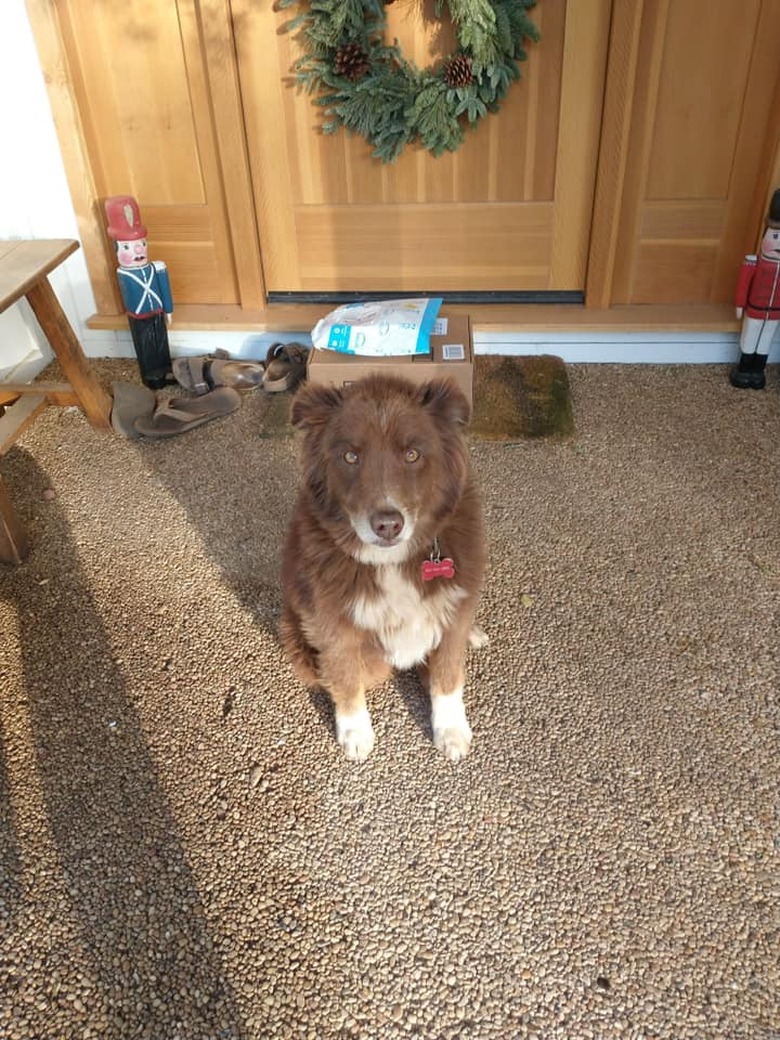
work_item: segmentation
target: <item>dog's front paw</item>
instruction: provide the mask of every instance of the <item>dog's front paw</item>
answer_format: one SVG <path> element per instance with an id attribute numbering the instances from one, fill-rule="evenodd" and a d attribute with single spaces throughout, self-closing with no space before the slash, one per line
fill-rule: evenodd
<path id="1" fill-rule="evenodd" d="M 467 724 L 463 727 L 450 727 L 442 730 L 434 731 L 434 744 L 445 756 L 449 761 L 457 762 L 466 757 L 470 749 L 473 734 Z"/>
<path id="2" fill-rule="evenodd" d="M 473 649 L 480 649 L 487 645 L 490 641 L 490 637 L 488 635 L 481 627 L 474 625 L 470 631 L 468 639 L 469 646 Z"/>
<path id="3" fill-rule="evenodd" d="M 432 697 L 432 725 L 434 744 L 445 756 L 449 761 L 458 762 L 469 753 L 472 740 L 472 732 L 467 720 L 461 692 L 457 691 L 452 694 Z"/>
<path id="4" fill-rule="evenodd" d="M 336 714 L 336 732 L 337 740 L 346 757 L 352 761 L 363 762 L 374 748 L 375 736 L 368 710 L 364 709 L 353 714 Z"/>

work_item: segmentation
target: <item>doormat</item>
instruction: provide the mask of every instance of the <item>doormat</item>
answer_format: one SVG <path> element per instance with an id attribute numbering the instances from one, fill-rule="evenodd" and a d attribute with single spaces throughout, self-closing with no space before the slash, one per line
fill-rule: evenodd
<path id="1" fill-rule="evenodd" d="M 474 410 L 469 430 L 473 438 L 506 441 L 551 437 L 564 438 L 572 436 L 575 430 L 568 376 L 565 364 L 561 358 L 551 355 L 519 356 L 478 356 L 475 360 L 474 387 Z"/>
<path id="2" fill-rule="evenodd" d="M 484 356 L 475 357 L 474 388 L 474 409 L 468 432 L 473 438 L 506 441 L 552 437 L 564 438 L 574 435 L 574 424 L 568 376 L 565 364 L 560 358 L 550 355 L 520 357 Z M 289 420 L 291 397 L 288 393 L 268 394 L 268 399 L 261 421 L 259 436 L 265 438 L 291 436 L 294 432 Z"/>
<path id="3" fill-rule="evenodd" d="M 292 396 L 289 392 L 263 393 L 266 399 L 258 435 L 262 438 L 292 437 L 295 431 L 290 421 L 290 415 Z"/>

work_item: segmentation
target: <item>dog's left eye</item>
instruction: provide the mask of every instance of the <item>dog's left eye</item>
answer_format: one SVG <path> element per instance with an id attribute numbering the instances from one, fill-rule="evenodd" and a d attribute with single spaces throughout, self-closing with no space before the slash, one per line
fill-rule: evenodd
<path id="1" fill-rule="evenodd" d="M 412 447 L 405 452 L 405 462 L 410 463 L 414 463 L 418 461 L 420 457 L 420 452 Z"/>
<path id="2" fill-rule="evenodd" d="M 349 450 L 344 453 L 344 459 L 348 464 L 353 465 L 357 464 L 359 461 L 359 457 L 358 453 L 353 450 Z"/>

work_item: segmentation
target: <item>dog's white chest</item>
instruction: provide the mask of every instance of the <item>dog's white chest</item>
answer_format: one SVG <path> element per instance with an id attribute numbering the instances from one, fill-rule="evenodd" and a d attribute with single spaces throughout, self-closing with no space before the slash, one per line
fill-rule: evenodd
<path id="1" fill-rule="evenodd" d="M 389 663 L 397 669 L 406 669 L 424 661 L 431 650 L 438 646 L 445 630 L 452 620 L 459 602 L 467 593 L 450 580 L 443 581 L 433 595 L 423 597 L 415 585 L 404 578 L 398 567 L 389 565 L 377 568 L 378 595 L 374 597 L 359 597 L 354 604 L 352 614 L 354 622 L 359 628 L 375 633 L 384 649 Z"/>

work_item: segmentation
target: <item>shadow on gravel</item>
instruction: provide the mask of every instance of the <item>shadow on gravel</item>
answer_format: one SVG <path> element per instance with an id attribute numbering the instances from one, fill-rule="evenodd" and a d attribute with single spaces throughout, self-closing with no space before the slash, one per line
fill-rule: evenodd
<path id="1" fill-rule="evenodd" d="M 65 948 L 52 949 L 39 933 L 27 936 L 31 961 L 40 960 L 39 985 L 47 995 L 48 1008 L 39 1024 L 35 1008 L 20 1002 L 16 974 L 0 967 L 0 1003 L 13 1009 L 13 1020 L 21 1035 L 81 1036 L 87 1027 L 106 1040 L 129 1037 L 238 1040 L 246 1035 L 211 936 L 199 895 L 149 749 L 79 564 L 71 532 L 54 503 L 47 503 L 45 526 L 29 516 L 21 518 L 31 527 L 33 546 L 30 558 L 22 567 L 0 571 L 1 596 L 16 607 L 21 638 L 27 711 L 48 822 L 69 903 L 70 920 L 59 921 Z M 14 486 L 24 486 L 26 503 L 41 501 L 49 481 L 30 455 L 15 448 L 8 459 Z M 9 844 L 16 851 L 2 853 L 0 868 L 19 878 L 22 862 L 34 862 L 35 850 L 47 836 L 14 834 Z M 91 961 L 91 975 L 97 987 L 74 1003 L 71 962 Z M 57 909 L 43 906 L 31 909 L 31 920 L 47 925 Z M 0 802 L 0 840 L 6 848 L 7 824 L 5 794 Z M 7 970 L 12 950 L 1 954 Z"/>

